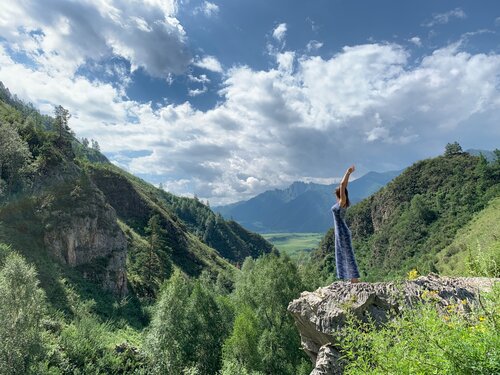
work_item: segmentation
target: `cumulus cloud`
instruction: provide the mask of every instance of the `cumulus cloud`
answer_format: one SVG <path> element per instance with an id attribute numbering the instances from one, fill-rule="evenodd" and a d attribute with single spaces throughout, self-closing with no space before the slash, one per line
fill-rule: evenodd
<path id="1" fill-rule="evenodd" d="M 439 24 L 446 24 L 452 20 L 453 19 L 465 19 L 467 16 L 465 12 L 460 8 L 456 8 L 447 12 L 435 14 L 433 15 L 432 20 L 429 21 L 424 23 L 423 26 L 430 27 L 432 27 Z"/>
<path id="2" fill-rule="evenodd" d="M 212 56 L 204 56 L 203 58 L 199 59 L 197 59 L 194 63 L 194 65 L 200 67 L 204 69 L 218 73 L 222 73 L 223 69 L 221 64 L 216 57 Z"/>
<path id="3" fill-rule="evenodd" d="M 310 52 L 315 51 L 319 49 L 323 46 L 323 43 L 315 40 L 310 40 L 312 41 L 309 41 L 306 47 L 307 51 Z"/>
<path id="4" fill-rule="evenodd" d="M 287 24 L 285 23 L 281 23 L 274 29 L 272 34 L 273 38 L 277 40 L 278 42 L 282 42 L 284 39 L 286 35 L 287 29 Z"/>
<path id="5" fill-rule="evenodd" d="M 415 45 L 419 47 L 423 45 L 422 44 L 420 37 L 415 37 L 417 36 L 410 38 L 409 41 Z"/>
<path id="6" fill-rule="evenodd" d="M 127 99 L 119 89 L 108 84 L 71 75 L 53 75 L 37 66 L 26 66 L 15 62 L 5 48 L 0 48 L 0 80 L 22 98 L 32 102 L 46 112 L 51 112 L 54 104 L 61 104 L 73 114 L 70 124 L 78 135 L 96 139 L 114 162 L 137 174 L 156 175 L 155 181 L 161 181 L 168 190 L 181 195 L 195 194 L 216 204 L 248 198 L 272 187 L 281 187 L 296 180 L 325 182 L 340 175 L 347 165 L 356 163 L 359 171 L 396 169 L 404 167 L 414 160 L 439 154 L 446 143 L 454 140 L 494 148 L 499 137 L 500 95 L 499 88 L 500 54 L 468 53 L 455 44 L 438 49 L 415 63 L 402 45 L 373 43 L 346 47 L 330 58 L 298 54 L 293 51 L 277 52 L 275 66 L 265 70 L 256 70 L 246 66 L 232 67 L 224 73 L 219 103 L 212 110 L 200 111 L 188 102 L 157 107 Z M 194 96 L 210 79 L 205 75 L 189 75 Z"/>
<path id="7" fill-rule="evenodd" d="M 176 4 L 174 0 L 147 0 L 145 4 L 137 1 L 113 0 L 90 0 L 83 2 L 60 0 L 42 1 L 29 0 L 16 2 L 0 2 L 0 34 L 9 44 L 12 49 L 27 54 L 35 63 L 43 66 L 53 74 L 71 74 L 88 59 L 98 60 L 116 56 L 120 56 L 130 61 L 133 70 L 142 68 L 151 75 L 157 77 L 165 77 L 170 73 L 180 73 L 185 70 L 191 59 L 189 52 L 185 45 L 186 34 L 182 26 L 176 18 Z"/>
<path id="8" fill-rule="evenodd" d="M 218 14 L 219 12 L 219 6 L 216 4 L 211 2 L 205 1 L 204 1 L 202 5 L 199 6 L 194 9 L 194 14 L 202 14 L 209 18 Z"/>

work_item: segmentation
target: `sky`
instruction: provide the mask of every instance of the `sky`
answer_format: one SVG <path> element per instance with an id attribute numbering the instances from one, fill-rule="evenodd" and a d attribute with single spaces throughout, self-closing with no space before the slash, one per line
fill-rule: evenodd
<path id="1" fill-rule="evenodd" d="M 114 164 L 174 194 L 207 198 L 212 206 L 247 199 L 269 189 L 282 188 L 297 180 L 324 183 L 336 182 L 351 164 L 356 164 L 355 178 L 369 171 L 399 170 L 419 160 L 443 154 L 446 143 L 458 141 L 464 149 L 500 149 L 500 2 L 496 0 L 473 1 L 329 0 L 140 0 L 21 0 L 0 2 L 0 79 L 16 96 L 35 105 L 43 113 L 53 113 L 54 106 L 60 104 L 71 112 L 70 126 L 78 136 L 98 140 L 102 151 Z"/>

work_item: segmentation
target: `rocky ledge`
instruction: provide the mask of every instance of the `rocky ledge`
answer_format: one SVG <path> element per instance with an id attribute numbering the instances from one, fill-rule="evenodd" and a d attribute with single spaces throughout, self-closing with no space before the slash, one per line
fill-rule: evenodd
<path id="1" fill-rule="evenodd" d="M 312 360 L 315 367 L 310 375 L 342 374 L 342 365 L 339 360 L 340 353 L 336 347 L 332 333 L 341 328 L 345 321 L 347 308 L 357 317 L 364 320 L 368 313 L 378 325 L 387 321 L 403 310 L 422 300 L 426 294 L 431 293 L 438 308 L 444 308 L 448 305 L 466 299 L 468 304 L 460 304 L 463 309 L 470 309 L 469 305 L 478 303 L 479 292 L 490 291 L 494 283 L 500 280 L 489 278 L 441 277 L 433 272 L 426 276 L 421 276 L 414 280 L 370 283 L 366 282 L 352 283 L 345 281 L 338 281 L 326 287 L 320 288 L 313 292 L 303 292 L 300 297 L 289 304 L 288 309 L 293 316 L 300 333 L 302 343 L 302 347 Z"/>

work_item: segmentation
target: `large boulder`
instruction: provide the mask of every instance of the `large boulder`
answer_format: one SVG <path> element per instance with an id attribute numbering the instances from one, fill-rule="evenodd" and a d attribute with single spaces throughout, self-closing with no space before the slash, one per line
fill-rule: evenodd
<path id="1" fill-rule="evenodd" d="M 340 349 L 331 335 L 345 324 L 347 309 L 360 319 L 365 321 L 369 315 L 377 325 L 385 322 L 397 315 L 404 309 L 410 308 L 416 303 L 423 300 L 425 294 L 431 294 L 438 308 L 444 310 L 447 305 L 466 299 L 468 303 L 458 305 L 465 310 L 469 310 L 471 305 L 478 303 L 479 292 L 490 291 L 494 283 L 500 281 L 500 279 L 484 278 L 460 278 L 441 277 L 433 273 L 426 276 L 422 276 L 414 280 L 370 283 L 366 282 L 352 283 L 345 281 L 338 281 L 326 287 L 320 288 L 313 292 L 303 292 L 300 297 L 289 304 L 288 309 L 293 316 L 300 333 L 302 346 L 311 359 L 315 367 L 310 375 L 342 374 L 343 366 L 340 360 Z"/>

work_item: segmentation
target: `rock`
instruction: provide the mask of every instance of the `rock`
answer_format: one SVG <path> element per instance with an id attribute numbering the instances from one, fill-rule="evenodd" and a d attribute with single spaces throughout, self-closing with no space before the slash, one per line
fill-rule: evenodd
<path id="1" fill-rule="evenodd" d="M 340 355 L 332 334 L 345 324 L 346 313 L 348 309 L 359 319 L 366 321 L 367 315 L 371 316 L 377 325 L 387 321 L 395 316 L 403 310 L 422 300 L 425 294 L 429 295 L 435 302 L 438 309 L 443 310 L 450 304 L 466 299 L 468 304 L 458 304 L 465 312 L 470 311 L 470 305 L 478 303 L 478 292 L 491 290 L 494 283 L 500 280 L 489 278 L 441 277 L 433 273 L 410 281 L 386 282 L 370 283 L 366 282 L 352 283 L 345 281 L 338 281 L 326 287 L 320 288 L 313 292 L 303 292 L 300 297 L 289 304 L 288 311 L 293 315 L 301 337 L 302 347 L 311 359 L 315 367 L 311 375 L 341 374 L 343 366 L 339 359 Z"/>
<path id="2" fill-rule="evenodd" d="M 66 189 L 58 196 L 48 195 L 39 211 L 44 229 L 43 239 L 47 248 L 60 262 L 79 269 L 84 277 L 97 283 L 119 296 L 127 295 L 126 261 L 127 247 L 126 237 L 118 225 L 115 210 L 106 202 L 102 193 L 90 182 L 83 186 L 78 180 L 74 186 L 69 184 L 71 188 L 71 193 L 67 193 Z"/>

